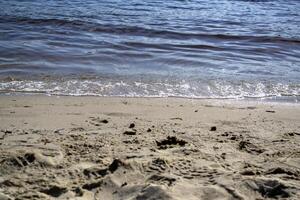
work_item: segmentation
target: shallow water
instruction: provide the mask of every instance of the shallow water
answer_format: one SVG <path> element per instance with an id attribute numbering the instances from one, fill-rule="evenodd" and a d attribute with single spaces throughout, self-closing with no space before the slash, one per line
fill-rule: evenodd
<path id="1" fill-rule="evenodd" d="M 0 5 L 0 91 L 5 92 L 32 92 L 71 95 L 130 96 L 174 96 L 204 98 L 220 98 L 269 97 L 299 99 L 300 89 L 300 0 L 279 0 L 275 1 L 261 0 L 149 0 L 145 1 L 135 0 L 131 1 L 115 0 L 98 1 L 94 0 L 77 1 L 61 0 L 1 0 Z"/>

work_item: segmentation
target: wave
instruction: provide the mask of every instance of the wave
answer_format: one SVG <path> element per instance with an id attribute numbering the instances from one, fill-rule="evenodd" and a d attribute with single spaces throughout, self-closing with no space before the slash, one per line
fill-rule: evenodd
<path id="1" fill-rule="evenodd" d="M 179 32 L 172 30 L 165 30 L 161 29 L 147 28 L 136 26 L 115 25 L 111 24 L 101 24 L 94 22 L 90 21 L 78 20 L 61 19 L 49 18 L 38 18 L 20 17 L 2 16 L 0 19 L 0 23 L 11 23 L 44 26 L 54 25 L 57 29 L 59 26 L 73 28 L 77 30 L 92 32 L 111 34 L 122 35 L 137 36 L 156 37 L 161 38 L 181 40 L 196 39 L 210 39 L 230 41 L 243 41 L 261 43 L 275 43 L 300 44 L 300 39 L 296 38 L 288 38 L 280 36 L 259 36 L 223 34 L 212 34 L 202 33 L 186 32 L 182 30 Z"/>
<path id="2" fill-rule="evenodd" d="M 46 81 L 22 80 L 18 80 L 4 81 L 0 82 L 0 93 L 37 93 L 53 95 L 89 96 L 115 96 L 138 97 L 176 97 L 195 98 L 226 99 L 262 98 L 275 97 L 287 97 L 299 100 L 300 98 L 300 84 L 294 83 L 275 83 L 260 81 L 255 82 L 214 80 L 199 80 L 195 81 L 177 80 L 166 80 L 162 81 L 152 80 L 147 81 L 127 80 L 86 80 L 70 80 L 58 81 L 50 80 Z"/>

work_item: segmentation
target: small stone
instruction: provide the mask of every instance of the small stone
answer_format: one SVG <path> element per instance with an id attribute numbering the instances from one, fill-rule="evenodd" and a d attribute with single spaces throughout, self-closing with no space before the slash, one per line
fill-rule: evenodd
<path id="1" fill-rule="evenodd" d="M 225 157 L 226 155 L 226 153 L 222 153 L 221 156 L 222 160 L 223 159 L 227 158 Z"/>
<path id="2" fill-rule="evenodd" d="M 106 124 L 108 123 L 108 120 L 104 119 L 105 120 L 101 120 L 100 122 Z"/>
<path id="3" fill-rule="evenodd" d="M 251 170 L 246 170 L 240 173 L 243 175 L 250 176 L 252 176 L 256 174 Z"/>
<path id="4" fill-rule="evenodd" d="M 55 133 L 60 133 L 65 129 L 61 128 L 63 129 L 58 129 L 53 132 Z"/>
<path id="5" fill-rule="evenodd" d="M 134 130 L 127 130 L 122 134 L 129 135 L 136 135 L 136 131 Z"/>
<path id="6" fill-rule="evenodd" d="M 221 136 L 225 136 L 225 137 L 230 135 L 226 132 L 222 134 L 221 135 Z"/>
<path id="7" fill-rule="evenodd" d="M 129 128 L 134 128 L 135 126 L 134 122 L 133 124 L 132 122 L 129 126 Z"/>
<path id="8" fill-rule="evenodd" d="M 275 111 L 273 110 L 266 110 L 266 112 L 271 113 L 275 113 Z"/>
<path id="9" fill-rule="evenodd" d="M 152 131 L 149 127 L 147 130 L 147 132 L 151 132 Z"/>
<path id="10" fill-rule="evenodd" d="M 212 126 L 210 130 L 211 131 L 216 131 L 217 129 L 217 127 L 216 126 Z"/>
<path id="11" fill-rule="evenodd" d="M 237 138 L 236 136 L 233 136 L 229 139 L 234 140 L 238 139 Z"/>
<path id="12" fill-rule="evenodd" d="M 44 189 L 39 192 L 41 192 L 53 197 L 58 197 L 63 194 L 67 192 L 68 191 L 67 188 L 54 185 L 49 188 L 45 189 Z"/>
<path id="13" fill-rule="evenodd" d="M 123 187 L 127 185 L 127 182 L 125 182 L 120 186 Z"/>

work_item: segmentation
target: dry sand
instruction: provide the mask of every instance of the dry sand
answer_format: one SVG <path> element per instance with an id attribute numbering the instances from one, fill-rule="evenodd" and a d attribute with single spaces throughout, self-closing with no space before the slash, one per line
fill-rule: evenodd
<path id="1" fill-rule="evenodd" d="M 300 104 L 282 104 L 234 101 L 200 100 L 165 98 L 158 99 L 138 98 L 60 97 L 32 96 L 0 96 L 0 199 L 123 199 L 194 199 L 267 199 L 277 198 L 300 199 Z"/>

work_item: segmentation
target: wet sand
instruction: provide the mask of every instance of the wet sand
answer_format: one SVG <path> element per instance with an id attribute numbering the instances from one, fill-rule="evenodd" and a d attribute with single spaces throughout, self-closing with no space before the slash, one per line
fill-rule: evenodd
<path id="1" fill-rule="evenodd" d="M 283 104 L 221 100 L 201 100 L 166 98 L 111 98 L 89 97 L 49 97 L 48 96 L 0 96 L 0 199 L 162 199 L 282 199 L 300 199 L 300 104 Z"/>

